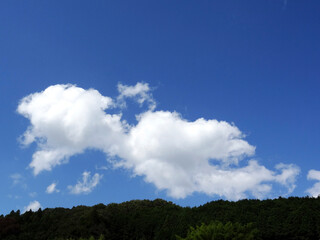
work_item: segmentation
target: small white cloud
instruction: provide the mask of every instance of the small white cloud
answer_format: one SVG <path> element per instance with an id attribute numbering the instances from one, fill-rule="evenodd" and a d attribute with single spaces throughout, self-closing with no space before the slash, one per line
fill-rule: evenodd
<path id="1" fill-rule="evenodd" d="M 311 170 L 308 172 L 307 179 L 310 180 L 315 180 L 320 181 L 320 171 L 315 170 Z"/>
<path id="2" fill-rule="evenodd" d="M 314 197 L 318 197 L 320 194 L 320 171 L 315 170 L 311 170 L 308 172 L 307 179 L 310 180 L 314 180 L 319 181 L 310 188 L 305 191 L 310 195 Z"/>
<path id="3" fill-rule="evenodd" d="M 57 184 L 58 183 L 53 182 L 55 183 L 50 184 L 47 188 L 46 191 L 46 193 L 51 194 L 55 192 L 57 193 L 61 191 L 60 190 L 56 188 Z"/>
<path id="4" fill-rule="evenodd" d="M 148 84 L 139 82 L 134 86 L 130 86 L 119 83 L 118 86 L 119 95 L 117 99 L 120 106 L 124 107 L 126 106 L 125 99 L 128 98 L 132 98 L 134 99 L 142 106 L 143 103 L 147 102 L 150 110 L 154 110 L 156 106 L 156 103 L 153 98 L 150 92 L 150 88 Z"/>
<path id="5" fill-rule="evenodd" d="M 68 186 L 68 188 L 72 194 L 87 194 L 91 192 L 97 185 L 100 181 L 102 179 L 103 175 L 97 174 L 99 173 L 94 174 L 92 178 L 91 179 L 90 174 L 92 173 L 84 171 L 82 175 L 82 181 L 78 181 L 78 182 L 76 185 L 72 186 Z"/>
<path id="6" fill-rule="evenodd" d="M 320 182 L 318 182 L 314 184 L 311 188 L 307 189 L 307 191 L 305 192 L 309 193 L 310 196 L 314 197 L 318 197 L 320 194 Z"/>
<path id="7" fill-rule="evenodd" d="M 30 202 L 28 206 L 24 207 L 23 213 L 24 212 L 26 212 L 30 210 L 34 212 L 38 210 L 40 207 L 41 209 L 41 204 L 37 201 L 34 201 Z"/>
<path id="8" fill-rule="evenodd" d="M 293 164 L 287 164 L 279 163 L 281 164 L 277 164 L 275 168 L 282 173 L 278 174 L 275 178 L 275 182 L 276 181 L 282 185 L 287 187 L 288 189 L 287 195 L 288 194 L 292 193 L 296 186 L 295 184 L 296 178 L 296 176 L 298 176 L 300 172 L 300 168 L 297 166 Z"/>

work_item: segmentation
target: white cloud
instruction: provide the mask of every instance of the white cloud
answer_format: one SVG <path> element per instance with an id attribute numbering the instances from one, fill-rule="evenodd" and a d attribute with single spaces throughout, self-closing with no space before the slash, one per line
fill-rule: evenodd
<path id="1" fill-rule="evenodd" d="M 117 99 L 120 105 L 120 106 L 125 107 L 126 105 L 125 99 L 128 98 L 134 98 L 140 105 L 140 106 L 145 102 L 147 102 L 150 110 L 154 110 L 156 106 L 156 103 L 151 95 L 149 85 L 145 83 L 138 82 L 135 86 L 131 86 L 125 85 L 119 83 L 117 87 L 118 87 L 119 95 Z"/>
<path id="2" fill-rule="evenodd" d="M 276 181 L 285 186 L 288 188 L 288 194 L 292 193 L 296 186 L 295 183 L 297 174 L 298 176 L 300 172 L 300 168 L 293 164 L 285 164 L 281 163 L 279 164 L 278 164 L 274 167 L 279 171 L 281 171 L 281 174 L 277 175 L 275 179 Z"/>
<path id="3" fill-rule="evenodd" d="M 308 172 L 307 179 L 310 180 L 317 180 L 318 182 L 313 185 L 314 186 L 306 190 L 307 193 L 314 197 L 318 197 L 320 194 L 320 171 L 315 170 L 311 170 Z"/>
<path id="4" fill-rule="evenodd" d="M 320 181 L 320 171 L 315 170 L 311 170 L 308 172 L 307 179 L 310 180 L 316 180 Z"/>
<path id="5" fill-rule="evenodd" d="M 269 193 L 272 187 L 271 183 L 276 182 L 288 187 L 291 192 L 294 187 L 294 181 L 300 169 L 293 165 L 277 165 L 278 173 L 271 171 L 260 165 L 255 161 L 250 161 L 246 167 L 238 167 L 238 163 L 246 156 L 252 156 L 256 149 L 243 139 L 243 135 L 237 127 L 223 121 L 199 119 L 193 122 L 182 119 L 178 113 L 159 111 L 156 112 L 147 112 L 140 115 L 138 124 L 129 131 L 125 149 L 118 154 L 124 159 L 119 165 L 133 170 L 136 175 L 145 176 L 146 181 L 154 184 L 159 189 L 167 189 L 170 196 L 177 198 L 183 198 L 195 192 L 202 192 L 206 194 L 224 196 L 230 199 L 237 199 L 246 197 L 248 192 L 257 197 L 262 197 Z"/>
<path id="6" fill-rule="evenodd" d="M 318 182 L 314 184 L 311 188 L 307 189 L 306 193 L 307 192 L 308 193 L 313 197 L 318 197 L 320 194 L 320 182 Z"/>
<path id="7" fill-rule="evenodd" d="M 57 183 L 54 182 L 48 186 L 46 190 L 46 193 L 51 194 L 55 192 L 57 193 L 61 191 L 60 190 L 56 188 L 57 184 Z"/>
<path id="8" fill-rule="evenodd" d="M 40 207 L 41 209 L 41 204 L 37 201 L 34 201 L 30 202 L 28 206 L 24 207 L 23 213 L 24 212 L 26 212 L 30 210 L 34 212 L 36 212 Z"/>
<path id="9" fill-rule="evenodd" d="M 70 193 L 75 194 L 87 194 L 91 192 L 95 188 L 102 178 L 103 176 L 97 173 L 92 176 L 92 178 L 91 179 L 90 174 L 92 173 L 84 171 L 82 175 L 82 181 L 78 181 L 78 183 L 74 186 L 68 186 L 69 190 L 70 188 Z"/>
<path id="10" fill-rule="evenodd" d="M 159 111 L 155 112 L 147 112 L 140 115 L 138 125 L 132 128 L 128 135 L 125 149 L 118 154 L 125 160 L 118 164 L 128 168 L 132 168 L 136 175 L 145 176 L 145 180 L 155 184 L 158 189 L 168 189 L 170 195 L 177 198 L 186 196 L 197 190 L 200 187 L 197 181 L 198 176 L 212 171 L 216 171 L 216 167 L 209 164 L 209 159 L 215 159 L 214 164 L 227 166 L 231 164 L 236 163 L 245 156 L 253 155 L 255 148 L 242 139 L 242 133 L 235 127 L 225 122 L 221 122 L 214 120 L 209 120 L 199 119 L 193 122 L 189 122 L 183 119 L 176 113 Z"/>
<path id="11" fill-rule="evenodd" d="M 105 114 L 105 110 L 113 106 L 113 102 L 111 98 L 102 96 L 100 93 L 93 89 L 85 90 L 72 85 L 57 85 L 46 88 L 43 92 L 32 94 L 22 99 L 18 107 L 17 112 L 29 119 L 31 124 L 22 137 L 23 144 L 27 145 L 33 142 L 37 142 L 39 149 L 33 154 L 32 161 L 29 166 L 33 169 L 35 176 L 44 170 L 50 170 L 56 166 L 67 162 L 70 156 L 81 153 L 86 149 L 91 148 L 95 148 L 102 149 L 110 154 L 117 148 L 116 143 L 120 141 L 124 127 L 120 120 L 120 115 Z"/>
<path id="12" fill-rule="evenodd" d="M 177 198 L 183 198 L 195 192 L 200 192 L 210 195 L 218 195 L 233 199 L 245 198 L 249 194 L 260 198 L 266 196 L 271 190 L 274 182 L 288 188 L 289 193 L 294 190 L 296 177 L 299 173 L 299 168 L 294 165 L 277 164 L 275 171 L 269 170 L 254 160 L 238 165 L 240 161 L 254 155 L 256 148 L 244 140 L 245 136 L 236 126 L 227 122 L 200 118 L 195 121 L 188 121 L 175 112 L 149 110 L 137 116 L 138 123 L 134 126 L 129 126 L 121 118 L 121 114 L 117 115 L 108 114 L 108 109 L 116 105 L 111 98 L 103 96 L 94 89 L 87 90 L 71 85 L 56 85 L 48 88 L 43 92 L 32 94 L 22 99 L 17 111 L 30 120 L 31 124 L 24 135 L 23 141 L 26 145 L 36 141 L 39 148 L 34 154 L 30 166 L 36 175 L 45 170 L 51 170 L 54 166 L 68 162 L 68 158 L 91 148 L 98 149 L 106 153 L 108 157 L 117 156 L 118 161 L 110 161 L 114 166 L 129 169 L 136 175 L 143 176 L 146 182 L 152 183 L 159 189 L 167 191 L 170 196 Z M 136 97 L 141 104 L 146 101 L 152 106 L 154 102 L 149 92 L 148 84 L 139 83 L 135 86 L 117 85 L 120 94 L 116 101 L 121 101 L 128 97 Z M 90 181 L 89 173 L 85 171 L 82 182 L 69 189 L 74 193 L 88 192 L 93 183 L 99 182 L 101 176 L 96 173 Z"/>

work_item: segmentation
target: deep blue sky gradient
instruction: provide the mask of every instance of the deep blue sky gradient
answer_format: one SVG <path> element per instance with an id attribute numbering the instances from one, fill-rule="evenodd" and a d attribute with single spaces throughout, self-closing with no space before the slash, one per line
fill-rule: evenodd
<path id="1" fill-rule="evenodd" d="M 189 120 L 200 118 L 224 120 L 233 123 L 247 135 L 246 140 L 257 148 L 255 158 L 267 167 L 273 168 L 279 162 L 297 164 L 301 169 L 296 189 L 291 195 L 304 196 L 306 189 L 312 186 L 313 182 L 306 179 L 307 172 L 311 169 L 320 170 L 319 160 L 320 152 L 320 90 L 320 2 L 316 0 L 305 1 L 301 0 L 229 1 L 31 1 L 4 0 L 0 2 L 0 117 L 0 213 L 7 213 L 12 209 L 21 209 L 35 198 L 45 207 L 71 207 L 79 204 L 92 205 L 98 203 L 120 202 L 133 199 L 156 198 L 161 197 L 183 205 L 198 205 L 217 198 L 197 194 L 182 200 L 171 199 L 162 191 L 158 191 L 140 177 L 131 178 L 129 173 L 124 170 L 107 170 L 101 184 L 89 195 L 73 196 L 64 191 L 59 194 L 47 196 L 43 191 L 55 179 L 60 179 L 58 187 L 74 184 L 84 169 L 95 172 L 95 166 L 105 164 L 105 156 L 101 153 L 93 151 L 71 158 L 70 163 L 57 167 L 51 172 L 46 172 L 34 177 L 31 170 L 27 168 L 36 146 L 22 149 L 17 139 L 26 129 L 28 121 L 15 112 L 20 99 L 28 94 L 43 90 L 50 85 L 68 83 L 76 84 L 80 87 L 97 89 L 104 96 L 117 97 L 116 85 L 120 82 L 131 86 L 139 81 L 148 82 L 153 89 L 153 95 L 159 105 L 156 109 L 176 111 Z M 15 173 L 23 175 L 28 188 L 13 185 L 10 176 Z M 133 122 L 135 112 L 129 108 L 123 113 Z M 35 191 L 36 197 L 28 196 Z"/>

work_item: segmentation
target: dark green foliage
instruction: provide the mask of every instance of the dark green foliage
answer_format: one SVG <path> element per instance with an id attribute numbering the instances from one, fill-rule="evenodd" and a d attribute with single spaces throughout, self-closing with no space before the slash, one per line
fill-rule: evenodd
<path id="1" fill-rule="evenodd" d="M 243 200 L 236 202 L 232 202 L 220 200 L 211 202 L 199 207 L 181 207 L 169 202 L 159 199 L 153 201 L 147 200 L 136 200 L 119 204 L 111 204 L 107 205 L 99 204 L 92 207 L 80 206 L 70 209 L 60 208 L 40 210 L 36 212 L 29 211 L 23 214 L 18 211 L 0 217 L 0 240 L 23 240 L 27 239 L 40 240 L 62 240 L 97 239 L 102 238 L 110 240 L 142 239 L 171 240 L 176 239 L 176 235 L 187 240 L 190 233 L 190 227 L 193 227 L 194 231 L 210 230 L 224 233 L 241 232 L 244 228 L 250 233 L 256 234 L 254 239 L 278 240 L 301 239 L 320 239 L 320 198 L 303 198 L 291 197 L 287 199 L 283 198 L 271 200 Z M 235 239 L 239 238 L 241 234 L 236 234 Z M 259 231 L 249 232 L 255 229 Z"/>
<path id="2" fill-rule="evenodd" d="M 225 224 L 218 221 L 214 221 L 207 225 L 203 224 L 195 228 L 191 227 L 185 239 L 178 236 L 177 237 L 178 240 L 253 240 L 259 238 L 257 237 L 258 229 L 254 228 L 252 223 L 246 224 L 247 225 L 242 225 L 238 223 L 234 223 L 229 222 Z"/>

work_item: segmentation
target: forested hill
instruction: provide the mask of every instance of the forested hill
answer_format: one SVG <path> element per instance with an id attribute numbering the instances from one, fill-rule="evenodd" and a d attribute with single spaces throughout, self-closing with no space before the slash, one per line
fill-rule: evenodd
<path id="1" fill-rule="evenodd" d="M 220 200 L 211 202 L 198 207 L 181 207 L 169 202 L 159 199 L 153 201 L 147 200 L 135 200 L 118 204 L 99 204 L 92 207 L 80 206 L 71 209 L 59 208 L 39 210 L 35 212 L 30 211 L 23 214 L 13 211 L 5 216 L 0 216 L 0 239 L 35 239 L 78 239 L 82 238 L 99 239 L 176 239 L 176 234 L 185 238 L 190 227 L 209 223 L 213 221 L 218 221 L 224 224 L 228 222 L 243 224 L 251 223 L 259 231 L 256 239 L 320 239 L 320 198 L 305 198 L 291 197 L 287 199 L 283 198 L 271 200 L 241 200 L 237 202 L 232 202 Z"/>

